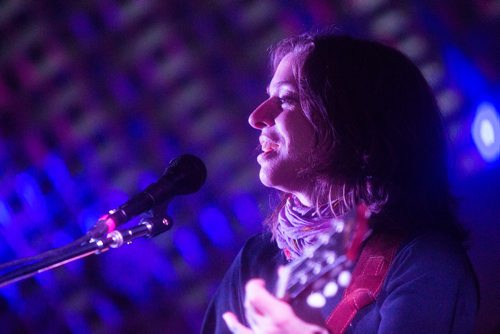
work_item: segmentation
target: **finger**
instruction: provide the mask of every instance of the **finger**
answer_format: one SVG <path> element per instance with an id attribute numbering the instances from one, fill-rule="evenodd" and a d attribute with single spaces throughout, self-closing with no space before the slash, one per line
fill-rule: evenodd
<path id="1" fill-rule="evenodd" d="M 259 315 L 268 315 L 273 318 L 279 319 L 288 317 L 291 313 L 291 309 L 289 305 L 277 299 L 265 289 L 264 285 L 265 285 L 264 281 L 257 279 L 251 279 L 246 285 L 246 306 Z"/>
<path id="2" fill-rule="evenodd" d="M 236 334 L 253 334 L 252 330 L 251 330 L 240 323 L 237 318 L 234 314 L 230 312 L 225 312 L 222 316 L 231 333 Z"/>

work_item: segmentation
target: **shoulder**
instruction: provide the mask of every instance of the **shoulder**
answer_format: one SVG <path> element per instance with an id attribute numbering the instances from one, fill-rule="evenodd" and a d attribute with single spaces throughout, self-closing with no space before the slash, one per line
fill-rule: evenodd
<path id="1" fill-rule="evenodd" d="M 378 320 L 378 332 L 385 333 L 472 333 L 475 315 L 477 311 L 477 286 L 475 276 L 466 253 L 460 241 L 446 233 L 433 231 L 415 234 L 402 241 L 401 245 L 392 263 L 382 289 L 376 302 L 361 312 L 355 323 L 360 330 L 355 332 L 370 332 L 363 329 L 373 328 L 372 322 Z"/>
<path id="2" fill-rule="evenodd" d="M 440 271 L 467 271 L 471 269 L 466 251 L 459 240 L 450 234 L 440 231 L 426 231 L 424 232 L 416 233 L 410 236 L 402 243 L 401 247 L 396 256 L 394 264 L 401 266 L 416 266 L 426 268 L 440 267 Z"/>
<path id="3" fill-rule="evenodd" d="M 472 295 L 477 288 L 475 275 L 471 264 L 467 254 L 461 242 L 451 235 L 444 232 L 426 231 L 409 236 L 402 244 L 398 252 L 395 257 L 387 278 L 386 283 L 387 292 L 409 284 L 411 282 L 420 287 L 422 291 L 433 290 L 468 290 Z M 425 286 L 431 283 L 433 287 Z"/>

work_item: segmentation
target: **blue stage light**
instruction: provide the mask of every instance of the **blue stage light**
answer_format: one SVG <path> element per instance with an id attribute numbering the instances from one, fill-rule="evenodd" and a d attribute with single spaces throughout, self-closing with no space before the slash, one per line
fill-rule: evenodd
<path id="1" fill-rule="evenodd" d="M 261 225 L 263 218 L 259 209 L 258 204 L 255 198 L 248 194 L 241 194 L 233 198 L 232 208 L 235 215 L 238 221 L 244 228 L 253 233 L 260 231 Z"/>
<path id="2" fill-rule="evenodd" d="M 204 263 L 206 263 L 206 252 L 202 246 L 200 241 L 198 237 L 191 228 L 185 227 L 180 227 L 174 230 L 173 237 L 173 241 L 175 245 L 179 252 L 186 262 L 189 265 L 193 268 L 201 268 Z"/>
<path id="3" fill-rule="evenodd" d="M 11 219 L 11 217 L 8 209 L 6 204 L 1 200 L 0 201 L 0 226 L 6 226 L 10 223 Z"/>
<path id="4" fill-rule="evenodd" d="M 475 118 L 472 124 L 472 136 L 475 144 L 481 156 L 485 161 L 490 162 L 496 161 L 498 159 L 500 152 L 500 121 L 498 113 L 493 104 L 487 102 L 483 102 L 478 106 Z"/>
<path id="5" fill-rule="evenodd" d="M 229 221 L 224 214 L 219 208 L 215 207 L 207 207 L 201 210 L 200 217 L 200 223 L 203 230 L 207 235 L 214 245 L 218 246 L 223 247 L 231 245 L 232 240 L 234 240 L 234 236 L 231 230 Z"/>

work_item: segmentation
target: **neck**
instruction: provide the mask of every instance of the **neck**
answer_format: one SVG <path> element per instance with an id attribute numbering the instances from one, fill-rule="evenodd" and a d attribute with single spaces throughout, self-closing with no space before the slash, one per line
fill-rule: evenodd
<path id="1" fill-rule="evenodd" d="M 298 194 L 294 194 L 302 205 L 308 207 L 313 207 L 314 204 L 313 203 L 311 196 L 307 196 L 307 195 L 300 193 Z"/>
<path id="2" fill-rule="evenodd" d="M 318 187 L 314 189 L 317 191 L 319 190 L 319 193 L 317 197 L 313 195 L 314 191 L 310 191 L 294 192 L 293 194 L 299 201 L 303 206 L 308 207 L 320 206 L 341 199 L 343 196 L 343 188 L 344 187 L 330 184 L 323 187 Z"/>

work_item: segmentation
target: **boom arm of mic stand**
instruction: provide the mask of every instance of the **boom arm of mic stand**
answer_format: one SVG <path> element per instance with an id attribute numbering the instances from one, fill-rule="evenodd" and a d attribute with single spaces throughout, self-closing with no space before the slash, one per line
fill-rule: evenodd
<path id="1" fill-rule="evenodd" d="M 38 262 L 23 266 L 5 274 L 0 277 L 0 287 L 28 278 L 42 272 L 52 269 L 81 258 L 94 254 L 98 254 L 106 252 L 111 248 L 117 248 L 121 246 L 125 243 L 129 243 L 133 240 L 142 237 L 153 237 L 168 230 L 172 225 L 171 220 L 164 218 L 160 221 L 153 219 L 151 221 L 147 220 L 134 227 L 127 229 L 122 229 L 113 231 L 105 236 L 97 239 L 92 239 L 88 242 L 74 247 L 60 254 L 56 254 L 43 259 Z"/>

